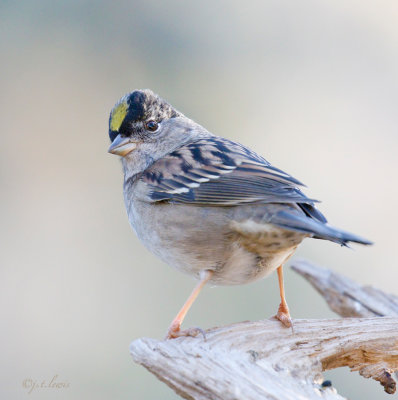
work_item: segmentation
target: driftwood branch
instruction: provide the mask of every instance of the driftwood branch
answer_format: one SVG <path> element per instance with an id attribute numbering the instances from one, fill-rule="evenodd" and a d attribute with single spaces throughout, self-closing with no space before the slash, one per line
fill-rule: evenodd
<path id="1" fill-rule="evenodd" d="M 306 261 L 298 261 L 293 264 L 291 268 L 309 281 L 312 285 L 325 299 L 332 310 L 343 317 L 351 317 L 398 316 L 398 297 L 391 294 L 387 294 L 380 290 L 371 286 L 362 286 L 346 277 L 328 269 L 316 266 Z"/>
<path id="2" fill-rule="evenodd" d="M 186 399 L 239 400 L 270 399 L 274 400 L 321 399 L 334 400 L 343 399 L 332 387 L 322 387 L 322 371 L 345 366 L 367 378 L 373 378 L 381 383 L 387 393 L 395 393 L 396 385 L 391 373 L 398 370 L 398 306 L 397 297 L 386 295 L 377 289 L 362 287 L 344 277 L 304 262 L 298 262 L 293 268 L 309 280 L 326 299 L 332 308 L 342 315 L 366 316 L 370 318 L 354 318 L 323 320 L 294 320 L 294 330 L 283 328 L 278 321 L 272 320 L 240 323 L 207 331 L 205 341 L 202 337 L 192 338 L 182 338 L 166 341 L 144 338 L 134 341 L 131 345 L 131 353 L 135 361 L 144 366 Z M 374 317 L 387 314 L 396 317 Z"/>

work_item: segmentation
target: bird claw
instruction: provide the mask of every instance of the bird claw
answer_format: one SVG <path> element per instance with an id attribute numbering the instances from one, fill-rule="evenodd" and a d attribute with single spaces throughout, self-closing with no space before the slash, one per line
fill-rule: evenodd
<path id="1" fill-rule="evenodd" d="M 189 328 L 184 330 L 180 330 L 179 326 L 178 328 L 171 328 L 169 329 L 165 338 L 166 340 L 169 339 L 174 339 L 180 337 L 195 337 L 202 333 L 203 336 L 205 342 L 206 340 L 206 335 L 204 330 L 198 327 Z"/>
<path id="2" fill-rule="evenodd" d="M 292 320 L 289 314 L 288 313 L 278 312 L 275 317 L 286 327 L 289 328 L 293 326 Z"/>
<path id="3" fill-rule="evenodd" d="M 275 317 L 277 319 L 281 322 L 284 327 L 293 329 L 292 330 L 294 333 L 293 324 L 287 305 L 285 305 L 281 304 Z"/>

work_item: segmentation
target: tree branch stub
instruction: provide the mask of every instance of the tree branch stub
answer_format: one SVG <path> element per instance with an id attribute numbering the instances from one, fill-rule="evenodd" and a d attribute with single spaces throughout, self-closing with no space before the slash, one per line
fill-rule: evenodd
<path id="1" fill-rule="evenodd" d="M 387 294 L 380 290 L 371 286 L 363 286 L 340 274 L 331 270 L 314 265 L 307 261 L 301 260 L 294 263 L 291 268 L 302 276 L 311 283 L 314 288 L 325 298 L 330 308 L 338 314 L 344 317 L 362 317 L 385 316 L 398 316 L 398 297 L 391 294 Z"/>

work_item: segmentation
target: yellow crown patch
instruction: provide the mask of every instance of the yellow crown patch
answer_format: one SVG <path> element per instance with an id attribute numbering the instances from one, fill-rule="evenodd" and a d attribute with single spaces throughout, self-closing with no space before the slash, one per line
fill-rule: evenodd
<path id="1" fill-rule="evenodd" d="M 127 113 L 127 111 L 128 107 L 126 102 L 122 102 L 113 109 L 111 114 L 110 123 L 110 127 L 112 131 L 118 131 Z"/>

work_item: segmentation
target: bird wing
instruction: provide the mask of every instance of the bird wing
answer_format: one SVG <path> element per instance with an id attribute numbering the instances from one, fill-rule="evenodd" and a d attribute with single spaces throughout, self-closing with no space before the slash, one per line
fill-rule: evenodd
<path id="1" fill-rule="evenodd" d="M 218 137 L 207 137 L 183 146 L 152 164 L 140 177 L 136 188 L 144 200 L 152 202 L 166 202 L 174 204 L 188 204 L 200 206 L 237 206 L 247 204 L 261 204 L 274 203 L 274 207 L 280 204 L 288 204 L 293 206 L 273 210 L 271 218 L 268 222 L 283 228 L 309 234 L 316 238 L 330 240 L 346 246 L 348 242 L 355 242 L 365 244 L 372 244 L 369 240 L 333 227 L 329 226 L 325 217 L 313 206 L 316 201 L 305 196 L 299 188 L 302 184 L 290 175 L 274 167 L 266 160 L 254 152 L 240 144 Z"/>
<path id="2" fill-rule="evenodd" d="M 313 207 L 314 200 L 307 197 L 297 188 L 303 184 L 288 174 L 273 166 L 262 157 L 244 146 L 226 139 L 214 136 L 200 139 L 181 147 L 157 161 L 142 174 L 140 181 L 146 185 L 146 199 L 152 202 L 166 201 L 176 204 L 191 204 L 207 206 L 234 206 L 243 204 L 268 203 L 302 203 L 306 214 L 321 221 L 326 221 L 322 214 Z"/>

